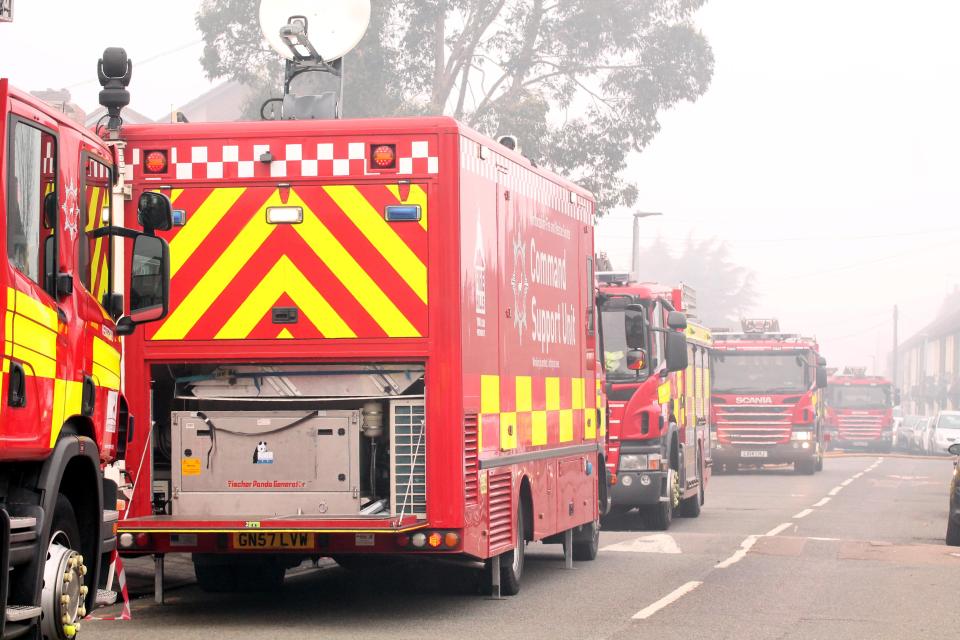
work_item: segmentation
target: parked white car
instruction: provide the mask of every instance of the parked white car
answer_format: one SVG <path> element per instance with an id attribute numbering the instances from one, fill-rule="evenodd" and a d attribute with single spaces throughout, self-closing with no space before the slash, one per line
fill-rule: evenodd
<path id="1" fill-rule="evenodd" d="M 931 443 L 930 452 L 938 454 L 946 454 L 949 447 L 956 442 L 960 442 L 960 411 L 940 411 L 935 420 L 931 437 Z"/>

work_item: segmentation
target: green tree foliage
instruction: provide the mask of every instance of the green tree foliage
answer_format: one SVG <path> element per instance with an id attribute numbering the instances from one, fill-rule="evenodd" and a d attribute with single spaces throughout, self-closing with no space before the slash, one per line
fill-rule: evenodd
<path id="1" fill-rule="evenodd" d="M 402 114 L 450 114 L 488 135 L 516 134 L 520 139 L 524 155 L 571 178 L 598 195 L 602 209 L 634 204 L 638 192 L 624 175 L 628 154 L 643 149 L 660 129 L 658 114 L 682 101 L 694 101 L 707 90 L 713 73 L 713 53 L 704 35 L 693 25 L 693 15 L 707 0 L 372 0 L 372 24 L 357 49 L 345 58 L 347 85 L 344 101 L 345 116 L 362 117 Z M 283 68 L 276 55 L 265 47 L 257 22 L 258 0 L 203 0 L 196 20 L 205 42 L 202 64 L 210 78 L 230 78 L 255 87 L 255 96 L 247 111 L 253 118 L 264 96 L 279 94 Z"/>
<path id="2" fill-rule="evenodd" d="M 737 264 L 731 260 L 729 246 L 723 241 L 717 238 L 697 240 L 689 236 L 682 250 L 673 254 L 669 248 L 670 242 L 658 238 L 651 246 L 642 250 L 640 279 L 672 285 L 683 283 L 693 288 L 696 292 L 698 318 L 709 327 L 723 327 L 739 331 L 741 317 L 747 316 L 756 303 L 755 273 L 748 268 Z"/>

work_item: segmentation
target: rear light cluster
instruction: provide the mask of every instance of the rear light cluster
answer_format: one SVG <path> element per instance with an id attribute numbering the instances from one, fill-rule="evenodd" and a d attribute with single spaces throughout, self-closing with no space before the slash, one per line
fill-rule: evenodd
<path id="1" fill-rule="evenodd" d="M 397 542 L 398 546 L 403 548 L 415 550 L 446 550 L 455 549 L 459 547 L 461 541 L 458 533 L 451 531 L 423 531 L 408 535 L 404 534 L 397 536 Z"/>
<path id="2" fill-rule="evenodd" d="M 149 533 L 141 532 L 136 534 L 130 533 L 122 533 L 119 537 L 119 545 L 121 549 L 130 550 L 130 549 L 143 548 L 150 546 L 152 539 Z"/>
<path id="3" fill-rule="evenodd" d="M 163 150 L 149 150 L 144 153 L 144 172 L 150 174 L 163 174 L 167 172 L 168 168 L 168 159 L 167 152 Z"/>

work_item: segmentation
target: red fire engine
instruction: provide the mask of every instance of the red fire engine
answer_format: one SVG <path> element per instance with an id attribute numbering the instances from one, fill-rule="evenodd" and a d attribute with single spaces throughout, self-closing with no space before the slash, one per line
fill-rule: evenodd
<path id="1" fill-rule="evenodd" d="M 567 558 L 593 559 L 598 549 L 600 491 L 604 489 L 602 370 L 597 366 L 593 270 L 593 198 L 581 188 L 535 166 L 520 154 L 447 118 L 291 120 L 312 113 L 336 115 L 338 96 L 300 97 L 289 94 L 273 103 L 286 122 L 125 126 L 132 159 L 134 195 L 156 189 L 173 200 L 170 316 L 153 330 L 129 340 L 125 389 L 132 411 L 150 415 L 154 433 L 137 430 L 126 461 L 132 476 L 132 508 L 119 527 L 122 552 L 161 555 L 170 552 L 191 552 L 201 588 L 215 590 L 274 585 L 302 558 L 329 556 L 345 565 L 369 561 L 371 554 L 443 555 L 485 561 L 493 591 L 518 592 L 528 541 L 564 542 Z M 297 16 L 280 31 L 296 41 L 297 52 L 313 50 Z M 299 52 L 288 61 L 288 81 L 302 62 Z"/>
<path id="2" fill-rule="evenodd" d="M 847 367 L 842 374 L 829 377 L 825 400 L 826 411 L 825 426 L 831 437 L 831 445 L 843 448 L 868 448 L 889 453 L 892 447 L 893 407 L 897 403 L 891 380 L 877 376 L 867 376 L 865 368 Z"/>
<path id="3" fill-rule="evenodd" d="M 792 463 L 797 473 L 812 474 L 822 469 L 825 443 L 820 392 L 827 384 L 826 362 L 819 354 L 816 339 L 780 332 L 778 321 L 771 319 L 758 320 L 743 320 L 743 333 L 714 332 L 714 349 L 712 353 L 712 404 L 716 429 L 713 457 L 716 465 L 735 471 L 739 466 Z"/>
<path id="4" fill-rule="evenodd" d="M 616 513 L 639 507 L 656 529 L 668 529 L 675 513 L 693 518 L 699 515 L 711 466 L 708 420 L 709 414 L 709 350 L 711 343 L 709 331 L 688 322 L 684 313 L 688 307 L 690 289 L 683 287 L 674 289 L 650 284 L 630 284 L 627 274 L 601 273 L 600 311 L 610 417 L 607 451 L 607 468 L 610 481 L 610 510 Z"/>
<path id="5" fill-rule="evenodd" d="M 5 188 L 0 189 L 1 229 L 6 238 L 7 264 L 0 272 L 4 302 L 2 388 L 0 407 L 0 548 L 0 638 L 74 638 L 79 628 L 78 620 L 95 606 L 101 556 L 115 549 L 116 485 L 104 480 L 101 468 L 120 454 L 133 422 L 121 393 L 121 335 L 130 335 L 136 324 L 162 318 L 166 307 L 168 256 L 167 244 L 152 231 L 170 226 L 170 202 L 160 194 L 145 193 L 130 213 L 139 215 L 144 233 L 115 228 L 123 222 L 111 201 L 123 188 L 117 164 L 122 161 L 122 143 L 106 143 L 0 78 L 0 174 Z M 126 58 L 108 50 L 100 65 L 104 104 L 119 113 L 130 71 Z M 133 238 L 128 315 L 123 315 L 123 297 L 112 292 L 114 266 L 122 264 L 127 247 L 114 236 Z"/>

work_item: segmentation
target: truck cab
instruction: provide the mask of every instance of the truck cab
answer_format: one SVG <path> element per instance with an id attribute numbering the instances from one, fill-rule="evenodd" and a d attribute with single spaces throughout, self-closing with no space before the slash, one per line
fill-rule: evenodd
<path id="1" fill-rule="evenodd" d="M 826 409 L 825 426 L 831 437 L 831 444 L 844 449 L 870 449 L 889 454 L 893 445 L 893 407 L 896 402 L 896 393 L 890 380 L 879 376 L 867 376 L 865 368 L 847 367 L 841 375 L 831 376 L 828 380 L 825 402 Z"/>
<path id="2" fill-rule="evenodd" d="M 137 324 L 164 316 L 169 264 L 165 242 L 149 233 L 127 233 L 133 250 L 118 237 L 113 205 L 117 174 L 115 148 L 32 96 L 12 88 L 0 78 L 0 245 L 6 248 L 6 260 L 0 271 L 3 353 L 0 395 L 0 600 L 5 614 L 0 619 L 0 638 L 30 637 L 73 638 L 80 628 L 79 622 L 95 605 L 101 556 L 115 550 L 116 486 L 103 479 L 102 468 L 122 453 L 130 420 L 121 391 L 121 336 L 132 332 Z M 147 226 L 170 218 L 169 202 L 155 193 L 143 200 L 140 213 Z M 123 295 L 117 292 L 114 266 L 128 256 L 137 271 Z"/>

